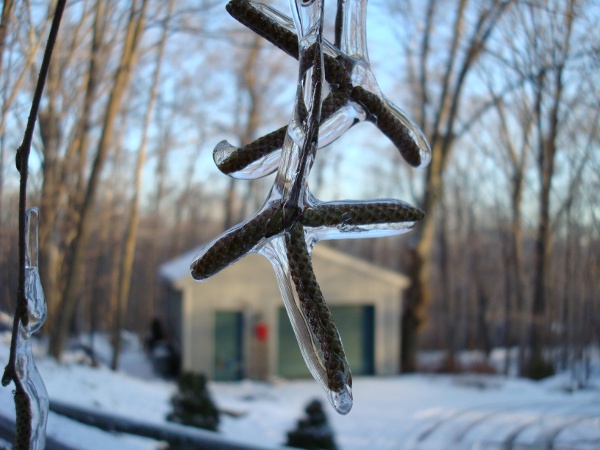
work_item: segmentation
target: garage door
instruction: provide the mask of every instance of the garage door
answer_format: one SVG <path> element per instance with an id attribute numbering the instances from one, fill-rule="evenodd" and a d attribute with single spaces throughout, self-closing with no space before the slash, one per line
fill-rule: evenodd
<path id="1" fill-rule="evenodd" d="M 217 311 L 215 314 L 215 379 L 221 381 L 233 381 L 241 379 L 243 375 L 243 354 L 242 347 L 243 316 L 242 312 L 230 311 Z"/>
<path id="2" fill-rule="evenodd" d="M 370 375 L 374 373 L 374 307 L 370 305 L 353 305 L 349 306 L 334 306 L 330 307 L 331 312 L 342 339 L 347 358 L 351 368 L 353 375 Z M 302 357 L 292 328 L 285 310 L 282 306 L 279 312 L 278 374 L 287 378 L 301 378 L 310 376 Z"/>

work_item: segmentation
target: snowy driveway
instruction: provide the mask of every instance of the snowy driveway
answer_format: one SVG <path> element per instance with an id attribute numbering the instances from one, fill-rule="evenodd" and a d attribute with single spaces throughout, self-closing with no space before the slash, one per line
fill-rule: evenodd
<path id="1" fill-rule="evenodd" d="M 583 450 L 600 449 L 600 392 L 596 390 L 584 392 L 569 393 L 544 383 L 537 383 L 526 380 L 505 380 L 501 378 L 491 378 L 414 375 L 390 378 L 358 378 L 354 384 L 355 408 L 346 416 L 339 416 L 331 409 L 326 410 L 336 434 L 336 441 L 341 449 L 413 449 L 417 450 L 478 449 L 540 449 Z M 225 418 L 222 429 L 228 436 L 243 436 L 255 444 L 282 444 L 282 432 L 293 427 L 307 401 L 312 397 L 325 398 L 310 381 L 298 381 L 269 388 L 251 383 L 243 383 L 234 385 L 216 384 L 214 390 L 217 400 L 234 409 L 245 413 L 241 419 Z"/>

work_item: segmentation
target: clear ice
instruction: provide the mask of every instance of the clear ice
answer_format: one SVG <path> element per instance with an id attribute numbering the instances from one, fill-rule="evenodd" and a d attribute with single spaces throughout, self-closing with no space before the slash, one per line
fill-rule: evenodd
<path id="1" fill-rule="evenodd" d="M 38 270 L 38 231 L 39 213 L 37 208 L 31 208 L 26 213 L 26 249 L 25 272 L 25 295 L 27 300 L 28 320 L 26 327 L 20 322 L 16 348 L 16 374 L 29 400 L 31 412 L 31 432 L 30 449 L 41 450 L 45 448 L 45 434 L 49 404 L 48 393 L 34 361 L 32 351 L 30 338 L 33 333 L 40 329 L 46 318 L 47 308 Z"/>
<path id="2" fill-rule="evenodd" d="M 330 402 L 338 413 L 347 414 L 352 407 L 352 376 L 339 335 L 323 299 L 310 262 L 311 249 L 320 240 L 392 236 L 409 231 L 424 216 L 419 210 L 399 200 L 391 199 L 356 201 L 321 202 L 312 195 L 308 187 L 308 176 L 318 148 L 334 140 L 357 121 L 364 120 L 367 113 L 363 107 L 351 101 L 319 126 L 324 82 L 324 53 L 352 61 L 352 80 L 383 99 L 369 66 L 365 37 L 366 1 L 347 0 L 344 4 L 341 50 L 324 41 L 322 36 L 323 18 L 323 0 L 290 0 L 293 20 L 288 18 L 271 7 L 255 2 L 251 4 L 285 29 L 295 32 L 298 39 L 300 72 L 294 106 L 281 150 L 256 161 L 240 172 L 228 175 L 240 178 L 257 178 L 278 169 L 275 181 L 266 201 L 252 217 L 222 234 L 203 247 L 190 266 L 193 279 L 204 281 L 249 253 L 257 253 L 266 257 L 272 264 L 286 309 L 304 359 L 312 375 L 325 391 Z M 429 148 L 420 131 L 406 117 L 411 136 L 418 144 L 423 162 L 427 164 Z M 217 163 L 243 150 L 222 141 L 217 146 L 214 156 Z M 385 103 L 396 114 L 404 115 L 395 106 Z"/>
<path id="3" fill-rule="evenodd" d="M 431 152 L 428 142 L 420 129 L 402 109 L 387 99 L 380 89 L 370 65 L 368 53 L 366 32 L 367 0 L 345 0 L 342 4 L 342 23 L 340 49 L 323 39 L 323 52 L 331 57 L 345 60 L 351 67 L 350 77 L 353 86 L 360 86 L 380 100 L 387 111 L 406 128 L 409 136 L 419 148 L 420 160 L 418 167 L 424 167 L 430 162 Z M 340 107 L 320 125 L 318 144 L 318 148 L 322 148 L 333 142 L 354 125 L 367 120 L 368 112 L 364 106 L 353 101 L 349 101 Z M 278 168 L 280 152 L 275 152 L 264 156 L 243 169 L 227 175 L 240 179 L 255 179 L 271 174 Z M 295 21 L 269 6 L 257 1 L 249 1 L 253 7 L 275 23 L 289 31 L 296 31 Z M 238 149 L 225 141 L 221 141 L 214 150 L 213 158 L 217 164 Z"/>

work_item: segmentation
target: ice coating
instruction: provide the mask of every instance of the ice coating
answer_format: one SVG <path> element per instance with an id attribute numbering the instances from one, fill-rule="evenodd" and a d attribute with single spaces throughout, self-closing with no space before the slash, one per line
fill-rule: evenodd
<path id="1" fill-rule="evenodd" d="M 326 99 L 324 105 L 329 101 L 335 111 L 324 114 L 318 147 L 322 148 L 335 140 L 356 123 L 368 120 L 376 124 L 385 135 L 393 142 L 407 162 L 416 167 L 423 167 L 429 163 L 431 156 L 430 147 L 421 130 L 400 108 L 388 100 L 382 93 L 371 69 L 366 42 L 366 22 L 367 0 L 348 0 L 341 3 L 342 10 L 341 44 L 339 49 L 324 39 L 323 44 L 324 52 L 329 61 L 331 73 L 326 73 L 327 80 L 337 92 L 337 99 Z M 270 156 L 272 152 L 278 151 L 282 144 L 282 140 L 274 140 L 260 152 L 246 155 L 245 162 L 239 161 L 233 170 L 217 162 L 217 148 L 214 157 L 220 170 L 236 178 L 251 179 L 265 176 L 273 172 L 278 160 Z M 233 0 L 230 4 L 235 4 L 244 11 L 251 11 L 269 20 L 281 30 L 268 32 L 262 35 L 294 57 L 295 48 L 288 43 L 277 42 L 289 38 L 285 33 L 291 34 L 294 27 L 294 21 L 273 8 L 259 2 L 243 0 Z M 252 169 L 246 168 L 247 158 L 259 160 L 268 160 L 268 164 L 252 162 Z M 349 72 L 348 80 L 339 79 L 339 72 L 344 65 Z M 250 144 L 238 150 L 252 152 L 254 145 Z M 251 28 L 253 27 L 233 12 L 233 16 Z"/>
<path id="2" fill-rule="evenodd" d="M 204 247 L 192 263 L 191 270 L 195 279 L 203 280 L 250 252 L 259 253 L 267 257 L 273 265 L 284 301 L 303 356 L 311 372 L 317 381 L 325 390 L 334 408 L 342 414 L 348 413 L 352 407 L 351 374 L 338 333 L 312 272 L 309 249 L 306 244 L 304 230 L 299 220 L 311 197 L 308 191 L 307 180 L 316 153 L 321 109 L 321 100 L 324 77 L 322 49 L 323 4 L 322 0 L 307 2 L 299 0 L 291 2 L 298 39 L 300 69 L 295 104 L 285 136 L 277 175 L 269 197 L 258 212 L 245 222 L 228 231 Z M 225 159 L 235 151 L 223 142 L 217 146 Z"/>
<path id="3" fill-rule="evenodd" d="M 364 109 L 358 104 L 354 102 L 350 102 L 346 105 L 341 107 L 326 119 L 322 121 L 319 129 L 318 148 L 322 148 L 333 142 L 354 125 L 354 124 L 365 120 L 366 116 Z M 241 169 L 233 171 L 226 171 L 227 175 L 237 179 L 251 180 L 261 178 L 276 172 L 280 164 L 282 151 L 280 147 L 274 150 L 266 153 L 262 156 L 253 160 Z M 236 157 L 241 149 L 224 140 L 217 144 L 213 151 L 213 159 L 216 165 L 221 168 L 229 160 Z"/>
<path id="4" fill-rule="evenodd" d="M 329 385 L 327 373 L 322 359 L 322 355 L 316 346 L 310 328 L 302 311 L 299 298 L 290 275 L 290 268 L 283 239 L 279 238 L 271 241 L 261 249 L 260 254 L 266 257 L 272 264 L 288 316 L 296 337 L 302 355 L 312 376 L 325 391 L 332 406 L 341 414 L 346 414 L 351 410 L 353 401 L 351 385 L 344 383 L 344 389 L 338 390 L 332 390 Z M 346 360 L 348 375 L 344 374 L 344 378 L 351 378 L 349 365 Z"/>
<path id="5" fill-rule="evenodd" d="M 341 34 L 340 50 L 350 58 L 363 59 L 368 61 L 368 54 L 366 38 L 366 26 L 367 0 L 344 0 L 342 3 L 343 24 Z"/>
<path id="6" fill-rule="evenodd" d="M 290 0 L 290 7 L 293 13 L 294 21 L 297 30 L 299 54 L 299 76 L 293 111 L 289 123 L 282 150 L 282 158 L 274 185 L 281 191 L 284 204 L 288 209 L 302 209 L 305 201 L 307 188 L 307 180 L 317 149 L 324 75 L 322 50 L 323 0 L 306 1 L 298 0 Z"/>
<path id="7" fill-rule="evenodd" d="M 28 315 L 29 320 L 26 329 L 30 335 L 40 329 L 45 321 L 47 312 L 47 308 L 39 274 L 38 263 L 38 237 L 39 209 L 34 207 L 26 211 L 26 228 L 25 279 L 25 295 L 27 299 Z"/>
<path id="8" fill-rule="evenodd" d="M 282 239 L 271 241 L 272 251 L 265 253 L 273 265 L 286 309 L 304 359 L 312 375 L 325 391 L 332 406 L 341 414 L 347 414 L 352 407 L 351 373 L 339 334 L 315 278 L 310 259 L 310 249 L 307 245 L 303 225 L 295 220 L 289 224 L 288 230 L 283 239 L 285 245 L 281 245 Z M 323 53 L 323 0 L 289 0 L 299 44 L 299 79 L 294 108 L 282 150 L 282 162 L 274 184 L 283 190 L 284 207 L 293 209 L 299 213 L 309 206 L 313 196 L 309 195 L 307 179 L 316 153 L 318 142 L 324 72 Z"/>
<path id="9" fill-rule="evenodd" d="M 383 102 L 386 108 L 397 120 L 403 124 L 409 133 L 412 140 L 417 143 L 419 149 L 420 159 L 420 163 L 417 167 L 425 167 L 430 163 L 431 157 L 431 150 L 428 142 L 423 132 L 402 109 L 393 103 L 386 99 L 386 97 L 382 95 Z"/>
<path id="10" fill-rule="evenodd" d="M 49 403 L 47 391 L 33 359 L 30 339 L 32 334 L 42 326 L 46 318 L 47 309 L 38 270 L 38 208 L 31 208 L 26 213 L 26 249 L 25 272 L 25 294 L 27 301 L 28 316 L 29 320 L 26 327 L 20 322 L 16 348 L 16 375 L 28 398 L 31 415 L 31 428 L 30 449 L 38 449 L 43 450 L 45 446 L 45 434 Z"/>
<path id="11" fill-rule="evenodd" d="M 419 149 L 420 157 L 420 162 L 416 167 L 423 167 L 429 163 L 431 156 L 431 150 L 427 141 L 419 127 L 397 106 L 388 100 L 382 93 L 370 65 L 367 44 L 367 29 L 366 25 L 368 0 L 345 0 L 341 2 L 343 21 L 339 56 L 349 59 L 352 63 L 351 79 L 354 86 L 360 86 L 378 96 L 380 100 L 385 106 L 406 128 Z"/>
<path id="12" fill-rule="evenodd" d="M 245 0 L 233 0 L 228 6 L 249 23 L 257 19 L 256 12 L 273 18 L 266 28 L 280 27 L 287 35 L 280 47 L 299 59 L 299 75 L 294 106 L 288 126 L 270 133 L 246 148 L 238 148 L 223 140 L 218 144 L 213 155 L 218 167 L 239 168 L 223 172 L 239 178 L 255 178 L 277 168 L 274 184 L 265 202 L 257 212 L 244 222 L 228 230 L 204 246 L 191 264 L 191 275 L 198 281 L 206 280 L 249 253 L 261 254 L 271 261 L 287 312 L 304 359 L 312 375 L 325 391 L 332 406 L 341 414 L 347 414 L 352 407 L 352 376 L 340 337 L 317 281 L 311 261 L 312 248 L 318 240 L 391 236 L 409 231 L 424 216 L 421 211 L 402 201 L 391 199 L 321 202 L 312 195 L 308 187 L 308 178 L 318 147 L 334 140 L 356 122 L 367 119 L 372 121 L 395 142 L 405 158 L 414 158 L 414 146 L 405 148 L 407 136 L 413 143 L 416 135 L 402 127 L 400 135 L 394 128 L 398 123 L 396 110 L 385 105 L 375 79 L 369 69 L 363 30 L 358 35 L 364 40 L 355 44 L 352 50 L 354 61 L 323 40 L 323 0 L 290 0 L 293 21 L 270 7 Z M 346 6 L 344 21 L 350 23 L 364 22 L 366 2 L 362 5 L 356 2 Z M 330 67 L 343 81 L 338 87 L 331 87 L 330 96 L 322 100 L 326 67 Z M 351 78 L 363 85 L 352 87 Z M 257 33 L 268 36 L 270 32 L 260 29 Z M 238 157 L 245 163 L 236 166 Z"/>
<path id="13" fill-rule="evenodd" d="M 255 160 L 244 166 L 241 170 L 237 170 L 232 172 L 228 172 L 228 175 L 234 178 L 247 180 L 256 179 L 269 175 L 277 170 L 281 157 L 281 149 L 268 153 L 264 156 Z M 228 160 L 236 157 L 239 148 L 230 144 L 228 141 L 224 140 L 217 144 L 213 151 L 213 159 L 218 168 L 220 167 Z"/>
<path id="14" fill-rule="evenodd" d="M 296 28 L 292 19 L 266 4 L 253 0 L 249 0 L 248 4 L 283 28 L 291 32 L 296 33 Z M 325 39 L 323 39 L 323 52 L 333 57 L 339 56 L 340 52 L 337 48 Z"/>
<path id="15" fill-rule="evenodd" d="M 321 202 L 311 195 L 309 201 L 310 209 L 306 210 L 304 224 L 307 237 L 313 246 L 316 242 L 323 240 L 372 238 L 394 236 L 406 233 L 412 230 L 417 221 L 423 218 L 421 211 L 402 201 L 393 199 L 385 199 L 366 201 L 343 201 Z M 388 211 L 387 217 L 383 214 L 380 219 L 371 220 L 366 223 L 354 220 L 352 212 L 354 209 L 367 210 L 371 211 L 387 207 Z M 326 215 L 328 210 L 337 210 L 345 210 L 336 221 L 328 221 L 321 218 L 319 225 L 313 225 L 312 216 L 313 212 L 318 215 Z"/>

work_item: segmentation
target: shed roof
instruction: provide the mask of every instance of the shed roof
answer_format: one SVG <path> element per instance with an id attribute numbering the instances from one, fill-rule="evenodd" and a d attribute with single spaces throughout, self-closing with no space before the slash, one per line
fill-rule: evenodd
<path id="1" fill-rule="evenodd" d="M 320 259 L 339 266 L 364 273 L 364 274 L 389 284 L 395 285 L 400 288 L 408 287 L 409 281 L 405 275 L 381 267 L 367 261 L 336 250 L 323 245 L 317 245 L 313 248 L 312 255 L 312 259 Z M 200 252 L 203 246 L 199 246 L 163 264 L 159 268 L 159 276 L 172 284 L 182 279 L 190 277 L 190 265 L 195 256 Z"/>

